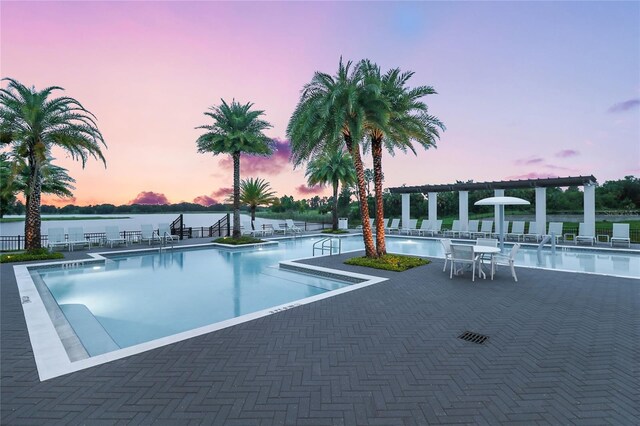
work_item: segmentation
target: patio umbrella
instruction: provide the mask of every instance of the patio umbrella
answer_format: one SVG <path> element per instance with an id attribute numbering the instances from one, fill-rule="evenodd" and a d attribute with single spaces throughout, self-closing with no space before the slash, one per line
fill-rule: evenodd
<path id="1" fill-rule="evenodd" d="M 499 206 L 499 214 L 498 214 L 500 249 L 502 253 L 504 250 L 504 205 L 528 205 L 531 203 L 529 201 L 519 198 L 515 197 L 500 196 L 496 196 L 479 200 L 473 204 L 476 205 L 495 205 Z"/>

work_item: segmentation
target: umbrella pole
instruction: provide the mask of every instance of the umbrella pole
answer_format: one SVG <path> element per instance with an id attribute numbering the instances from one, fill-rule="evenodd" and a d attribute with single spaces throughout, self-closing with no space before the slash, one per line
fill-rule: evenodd
<path id="1" fill-rule="evenodd" d="M 504 205 L 500 203 L 499 210 L 500 234 L 500 250 L 502 254 L 504 251 Z"/>

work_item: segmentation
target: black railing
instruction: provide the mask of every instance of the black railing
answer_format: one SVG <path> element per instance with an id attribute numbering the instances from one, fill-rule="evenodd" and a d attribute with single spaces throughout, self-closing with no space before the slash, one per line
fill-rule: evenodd
<path id="1" fill-rule="evenodd" d="M 209 231 L 208 236 L 211 237 L 217 236 L 218 237 L 227 237 L 231 235 L 230 228 L 230 214 L 228 213 L 217 222 L 210 227 L 209 226 Z"/>
<path id="2" fill-rule="evenodd" d="M 180 240 L 183 240 L 185 236 L 188 238 L 193 238 L 193 227 L 187 227 L 184 225 L 183 214 L 180 214 L 170 225 L 170 230 L 172 235 L 178 235 Z"/>

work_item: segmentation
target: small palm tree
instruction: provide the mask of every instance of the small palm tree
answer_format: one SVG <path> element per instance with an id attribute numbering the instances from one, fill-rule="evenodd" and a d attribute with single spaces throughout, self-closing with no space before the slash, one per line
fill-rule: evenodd
<path id="1" fill-rule="evenodd" d="M 242 179 L 240 186 L 240 202 L 245 205 L 249 206 L 251 214 L 251 221 L 255 220 L 255 213 L 258 206 L 272 205 L 276 199 L 275 194 L 272 190 L 269 183 L 263 179 L 257 178 L 250 178 L 248 179 Z"/>
<path id="2" fill-rule="evenodd" d="M 233 238 L 240 238 L 240 157 L 242 153 L 253 155 L 269 156 L 273 153 L 274 142 L 262 132 L 273 126 L 269 123 L 259 118 L 265 112 L 261 110 L 251 110 L 252 102 L 242 105 L 234 100 L 229 106 L 223 99 L 221 105 L 211 107 L 209 112 L 203 113 L 213 120 L 213 124 L 200 126 L 198 128 L 208 130 L 197 139 L 198 152 L 202 153 L 209 152 L 214 155 L 223 154 L 230 154 L 233 160 L 234 174 L 233 179 L 234 183 L 233 202 Z"/>
<path id="3" fill-rule="evenodd" d="M 34 88 L 29 88 L 13 79 L 5 78 L 9 83 L 7 88 L 0 89 L 0 143 L 9 146 L 14 154 L 25 160 L 28 168 L 25 228 L 25 248 L 29 250 L 41 248 L 41 223 L 40 208 L 43 179 L 43 168 L 47 163 L 53 146 L 60 147 L 70 155 L 72 159 L 79 159 L 84 167 L 89 156 L 102 161 L 106 166 L 106 162 L 101 150 L 101 146 L 106 146 L 95 121 L 95 116 L 74 99 L 69 97 L 51 97 L 52 93 L 57 90 L 65 90 L 60 87 L 54 86 L 38 91 Z"/>
<path id="4" fill-rule="evenodd" d="M 337 149 L 333 151 L 324 152 L 313 159 L 307 165 L 306 174 L 309 186 L 318 185 L 331 184 L 333 192 L 332 218 L 333 230 L 338 230 L 338 214 L 337 210 L 338 202 L 338 190 L 340 182 L 344 186 L 349 186 L 356 182 L 356 174 L 352 159 L 350 155 L 341 149 Z"/>

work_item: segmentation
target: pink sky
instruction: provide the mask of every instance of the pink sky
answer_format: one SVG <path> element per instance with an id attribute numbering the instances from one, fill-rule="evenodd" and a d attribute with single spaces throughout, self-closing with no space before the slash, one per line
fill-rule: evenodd
<path id="1" fill-rule="evenodd" d="M 640 3 L 363 3 L 75 2 L 2 2 L 0 9 L 1 74 L 40 88 L 57 84 L 96 115 L 107 144 L 107 168 L 92 160 L 85 169 L 54 151 L 57 160 L 77 180 L 74 204 L 127 203 L 133 200 L 165 199 L 170 202 L 223 200 L 233 180 L 228 158 L 197 153 L 195 141 L 201 132 L 194 128 L 207 122 L 203 112 L 223 99 L 254 103 L 274 126 L 266 134 L 279 140 L 280 153 L 268 161 L 243 160 L 242 177 L 260 177 L 268 180 L 279 195 L 310 196 L 304 189 L 304 168 L 294 171 L 287 161 L 286 126 L 304 84 L 310 80 L 315 70 L 334 73 L 340 56 L 354 60 L 369 58 L 385 69 L 396 67 L 416 72 L 410 85 L 433 85 L 440 94 L 427 98 L 430 111 L 448 126 L 435 150 L 384 157 L 385 186 L 450 183 L 459 180 L 487 180 L 593 174 L 600 182 L 640 174 L 640 31 L 637 20 Z"/>

